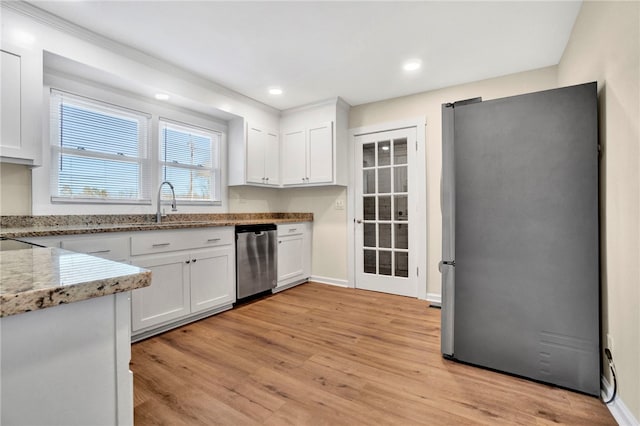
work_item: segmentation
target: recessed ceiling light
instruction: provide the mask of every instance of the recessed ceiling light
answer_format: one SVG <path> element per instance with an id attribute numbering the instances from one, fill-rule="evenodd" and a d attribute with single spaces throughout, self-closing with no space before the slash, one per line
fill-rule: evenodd
<path id="1" fill-rule="evenodd" d="M 273 87 L 269 89 L 269 94 L 274 95 L 280 95 L 284 92 L 283 91 L 281 88 L 277 87 Z"/>
<path id="2" fill-rule="evenodd" d="M 158 100 L 162 100 L 164 101 L 169 100 L 170 96 L 168 94 L 162 93 L 157 93 L 156 92 L 155 97 Z"/>
<path id="3" fill-rule="evenodd" d="M 406 71 L 413 71 L 417 70 L 422 67 L 421 66 L 421 61 L 416 59 L 405 62 L 403 65 L 403 69 Z"/>

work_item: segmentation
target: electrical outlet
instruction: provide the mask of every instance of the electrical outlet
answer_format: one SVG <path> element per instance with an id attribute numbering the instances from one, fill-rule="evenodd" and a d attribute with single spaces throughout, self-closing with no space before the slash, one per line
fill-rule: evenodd
<path id="1" fill-rule="evenodd" d="M 341 199 L 337 199 L 335 205 L 335 209 L 338 210 L 344 210 L 344 205 L 345 207 L 344 200 Z"/>
<path id="2" fill-rule="evenodd" d="M 611 351 L 613 352 L 614 348 L 614 344 L 613 337 L 609 334 L 607 334 L 607 348 Z"/>

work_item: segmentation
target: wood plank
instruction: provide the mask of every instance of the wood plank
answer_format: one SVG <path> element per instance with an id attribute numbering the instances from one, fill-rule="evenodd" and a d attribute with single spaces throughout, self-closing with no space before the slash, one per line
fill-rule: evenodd
<path id="1" fill-rule="evenodd" d="M 615 421 L 601 401 L 589 396 L 443 359 L 439 351 L 440 310 L 429 308 L 425 301 L 373 292 L 308 283 L 132 345 L 132 368 L 134 372 L 135 425 L 253 425 L 363 425 L 367 424 L 414 425 L 426 424 L 533 425 L 566 424 L 615 425 Z"/>

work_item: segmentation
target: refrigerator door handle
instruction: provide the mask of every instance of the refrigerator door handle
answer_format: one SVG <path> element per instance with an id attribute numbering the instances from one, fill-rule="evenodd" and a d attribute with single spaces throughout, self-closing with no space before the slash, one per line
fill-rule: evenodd
<path id="1" fill-rule="evenodd" d="M 442 266 L 456 266 L 455 260 L 451 261 L 445 261 L 443 260 L 439 262 L 438 267 L 439 272 L 442 273 Z"/>

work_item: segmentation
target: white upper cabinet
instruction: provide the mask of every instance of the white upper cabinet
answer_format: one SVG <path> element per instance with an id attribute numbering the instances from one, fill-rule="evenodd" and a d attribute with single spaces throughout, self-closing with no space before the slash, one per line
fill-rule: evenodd
<path id="1" fill-rule="evenodd" d="M 280 149 L 279 136 L 277 132 L 267 129 L 262 126 L 250 123 L 246 123 L 244 119 L 239 118 L 229 122 L 229 185 L 258 185 L 279 186 L 280 165 L 279 167 Z"/>
<path id="2" fill-rule="evenodd" d="M 283 185 L 320 184 L 333 184 L 333 170 L 334 166 L 333 149 L 333 122 L 328 122 L 302 129 L 283 132 L 282 157 L 282 169 Z"/>
<path id="3" fill-rule="evenodd" d="M 265 139 L 265 131 L 253 126 L 248 126 L 247 135 L 246 171 L 246 181 L 252 183 L 266 183 L 264 170 L 266 146 Z"/>
<path id="4" fill-rule="evenodd" d="M 282 141 L 282 181 L 283 185 L 292 185 L 305 183 L 306 175 L 306 165 L 307 161 L 306 150 L 306 131 L 302 129 L 300 130 L 292 130 L 283 132 Z"/>
<path id="5" fill-rule="evenodd" d="M 267 131 L 263 137 L 265 149 L 264 158 L 264 173 L 266 181 L 266 184 L 273 185 L 279 185 L 280 181 L 280 147 L 279 136 L 277 132 L 273 132 Z"/>
<path id="6" fill-rule="evenodd" d="M 5 162 L 37 166 L 41 164 L 42 142 L 41 128 L 42 86 L 42 57 L 31 50 L 2 42 L 0 62 L 1 66 L 0 81 L 0 116 L 1 120 L 0 149 L 0 161 Z"/>
<path id="7" fill-rule="evenodd" d="M 333 141 L 333 123 L 330 122 L 311 127 L 307 131 L 307 142 L 306 146 L 307 156 L 307 183 L 332 183 L 334 179 L 333 168 L 334 168 Z"/>
<path id="8" fill-rule="evenodd" d="M 347 185 L 348 177 L 348 121 L 349 105 L 339 98 L 284 111 L 280 120 L 280 139 L 277 132 L 246 122 L 242 117 L 229 121 L 229 175 L 228 180 L 230 186 L 241 185 L 269 186 L 283 187 L 306 186 Z"/>
<path id="9" fill-rule="evenodd" d="M 333 100 L 285 111 L 281 120 L 282 138 L 282 158 L 281 173 L 283 186 L 332 185 L 347 185 L 347 156 L 348 138 L 347 134 L 348 112 L 349 106 L 338 98 Z"/>

